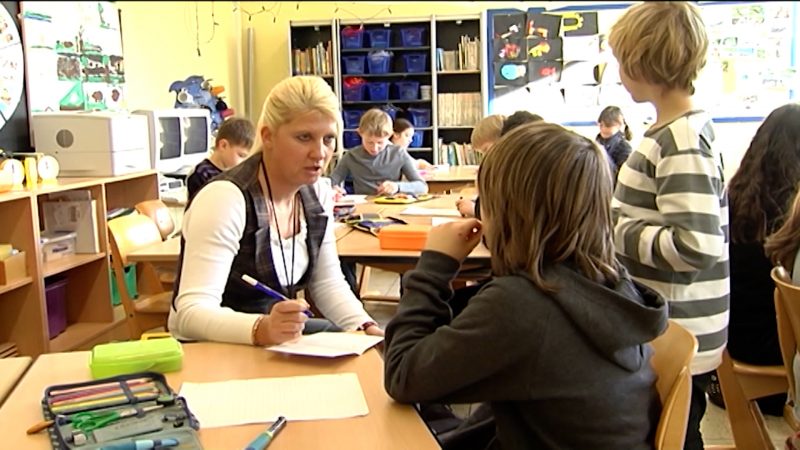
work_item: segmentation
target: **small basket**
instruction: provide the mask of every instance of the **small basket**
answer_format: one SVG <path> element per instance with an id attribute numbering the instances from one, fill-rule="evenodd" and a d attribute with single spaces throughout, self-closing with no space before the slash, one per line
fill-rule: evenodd
<path id="1" fill-rule="evenodd" d="M 397 88 L 398 95 L 398 99 L 403 100 L 417 100 L 419 97 L 419 82 L 413 81 L 398 81 L 394 83 Z"/>
<path id="2" fill-rule="evenodd" d="M 424 45 L 424 33 L 425 29 L 421 27 L 410 27 L 406 28 L 402 28 L 401 33 L 402 45 L 406 47 L 418 47 Z"/>
<path id="3" fill-rule="evenodd" d="M 366 31 L 369 36 L 369 44 L 371 48 L 385 48 L 390 46 L 391 38 L 391 29 L 375 29 L 371 30 Z"/>

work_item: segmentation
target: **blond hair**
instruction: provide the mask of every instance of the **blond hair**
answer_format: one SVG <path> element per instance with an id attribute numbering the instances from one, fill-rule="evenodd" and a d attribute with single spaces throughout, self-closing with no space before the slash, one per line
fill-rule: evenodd
<path id="1" fill-rule="evenodd" d="M 500 114 L 494 114 L 481 119 L 474 127 L 470 138 L 471 144 L 473 148 L 481 148 L 486 145 L 495 143 L 500 137 L 505 120 L 505 116 Z"/>
<path id="2" fill-rule="evenodd" d="M 262 144 L 261 130 L 266 126 L 274 133 L 280 126 L 293 120 L 299 116 L 312 111 L 316 111 L 330 118 L 335 120 L 337 137 L 341 136 L 343 126 L 341 113 L 337 97 L 327 82 L 320 77 L 312 76 L 295 76 L 281 80 L 269 93 L 263 104 L 257 127 L 255 149 L 260 151 Z"/>
<path id="3" fill-rule="evenodd" d="M 373 108 L 364 113 L 361 118 L 359 124 L 359 131 L 363 134 L 370 136 L 379 136 L 383 137 L 391 135 L 393 132 L 393 126 L 391 117 L 384 111 L 377 108 Z"/>
<path id="4" fill-rule="evenodd" d="M 613 183 L 605 152 L 589 139 L 555 124 L 539 121 L 520 126 L 501 138 L 483 160 L 478 173 L 478 184 L 481 194 L 481 211 L 485 223 L 486 242 L 490 251 L 493 271 L 498 277 L 527 272 L 537 287 L 547 292 L 554 292 L 559 287 L 546 280 L 547 267 L 566 262 L 573 264 L 577 271 L 593 281 L 614 284 L 620 279 L 620 269 L 614 253 L 612 216 L 610 207 Z"/>
<path id="5" fill-rule="evenodd" d="M 694 93 L 693 82 L 706 63 L 709 42 L 699 8 L 690 2 L 645 2 L 629 8 L 619 20 L 612 26 L 608 41 L 613 53 L 625 74 L 637 81 L 643 81 L 670 89 L 679 89 Z"/>

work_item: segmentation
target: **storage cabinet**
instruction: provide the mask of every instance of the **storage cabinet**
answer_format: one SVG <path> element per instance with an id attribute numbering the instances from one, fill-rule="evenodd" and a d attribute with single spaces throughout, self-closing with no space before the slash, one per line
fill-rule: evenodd
<path id="1" fill-rule="evenodd" d="M 42 353 L 66 351 L 89 348 L 97 342 L 128 337 L 123 312 L 114 308 L 111 302 L 109 276 L 110 260 L 105 211 L 120 207 L 132 207 L 140 201 L 158 198 L 158 182 L 155 170 L 112 178 L 62 178 L 51 184 L 41 184 L 34 189 L 8 192 L 0 195 L 0 242 L 7 242 L 25 253 L 27 276 L 0 285 L 0 343 L 9 342 L 15 344 L 20 354 L 34 356 Z M 42 205 L 52 193 L 88 190 L 95 201 L 95 211 L 99 248 L 97 253 L 69 255 L 47 263 L 43 260 L 39 238 L 43 228 Z M 63 289 L 58 293 L 64 297 L 66 328 L 51 340 L 49 334 L 46 286 L 59 281 L 64 281 Z"/>

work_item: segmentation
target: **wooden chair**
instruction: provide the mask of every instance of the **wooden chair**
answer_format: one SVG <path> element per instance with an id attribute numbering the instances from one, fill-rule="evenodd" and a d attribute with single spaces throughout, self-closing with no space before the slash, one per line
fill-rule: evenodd
<path id="1" fill-rule="evenodd" d="M 142 201 L 135 205 L 135 209 L 141 214 L 150 218 L 157 225 L 162 240 L 169 239 L 175 229 L 175 224 L 169 210 L 169 207 L 160 199 Z M 172 290 L 177 276 L 175 268 L 171 266 L 167 267 L 160 266 L 155 268 L 164 290 Z"/>
<path id="2" fill-rule="evenodd" d="M 759 450 L 771 450 L 775 448 L 770 437 L 764 418 L 756 401 L 759 398 L 780 393 L 794 393 L 793 383 L 792 360 L 796 347 L 795 332 L 790 321 L 792 310 L 786 310 L 788 292 L 797 292 L 798 288 L 794 286 L 779 273 L 783 269 L 773 268 L 771 275 L 777 286 L 774 295 L 780 345 L 785 365 L 771 366 L 759 366 L 747 364 L 733 359 L 727 350 L 724 351 L 722 362 L 717 371 L 736 448 Z M 784 407 L 784 417 L 789 425 L 797 430 L 791 406 Z M 800 310 L 795 315 L 795 319 L 800 325 Z M 799 300 L 798 294 L 792 293 Z M 781 292 L 785 290 L 787 294 Z"/>
<path id="3" fill-rule="evenodd" d="M 697 350 L 697 342 L 694 336 L 684 328 L 670 320 L 667 331 L 652 342 L 654 352 L 651 363 L 658 377 L 656 385 L 662 405 L 662 410 L 656 432 L 655 445 L 656 450 L 677 449 L 683 448 L 687 426 L 689 411 L 691 391 L 691 375 L 689 369 L 689 365 Z"/>
<path id="4" fill-rule="evenodd" d="M 112 254 L 112 266 L 114 270 L 121 301 L 126 313 L 128 325 L 132 339 L 138 339 L 144 331 L 161 326 L 166 327 L 166 323 L 172 298 L 172 290 L 164 290 L 152 265 L 148 264 L 138 264 L 137 277 L 138 298 L 134 299 L 130 297 L 125 287 L 123 267 L 128 264 L 127 255 L 133 251 L 161 241 L 161 235 L 158 229 L 151 219 L 143 215 L 134 213 L 108 221 L 109 238 Z"/>
<path id="5" fill-rule="evenodd" d="M 783 362 L 787 377 L 789 402 L 784 410 L 784 418 L 795 431 L 799 430 L 800 426 L 794 416 L 793 409 L 798 400 L 795 396 L 797 389 L 794 371 L 794 357 L 800 347 L 800 286 L 793 284 L 787 272 L 782 267 L 778 266 L 771 271 L 771 276 L 776 286 L 775 293 L 776 316 L 778 327 L 779 340 Z"/>

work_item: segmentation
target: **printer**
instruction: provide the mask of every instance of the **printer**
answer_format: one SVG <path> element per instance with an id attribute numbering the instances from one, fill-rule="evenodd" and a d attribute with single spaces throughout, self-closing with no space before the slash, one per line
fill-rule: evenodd
<path id="1" fill-rule="evenodd" d="M 31 116 L 34 146 L 37 152 L 51 155 L 57 159 L 60 167 L 60 175 L 67 177 L 94 177 L 115 176 L 152 169 L 149 142 L 149 131 L 146 117 L 125 112 L 92 112 L 53 112 L 35 113 Z"/>

